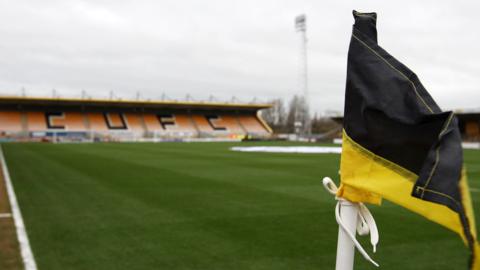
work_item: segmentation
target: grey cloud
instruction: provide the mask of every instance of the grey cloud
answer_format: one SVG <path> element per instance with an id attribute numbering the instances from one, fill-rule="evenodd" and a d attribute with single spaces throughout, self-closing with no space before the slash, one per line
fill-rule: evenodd
<path id="1" fill-rule="evenodd" d="M 300 13 L 306 13 L 308 30 L 310 103 L 313 111 L 342 110 L 346 71 L 346 59 L 352 22 L 351 9 L 379 12 L 379 41 L 382 46 L 415 71 L 443 108 L 467 108 L 478 107 L 480 78 L 480 55 L 477 48 L 480 40 L 477 28 L 480 20 L 476 13 L 480 5 L 473 1 L 402 1 L 397 3 L 373 1 L 273 1 L 233 0 L 199 1 L 190 0 L 178 1 L 169 0 L 163 1 L 32 1 L 15 1 L 0 1 L 0 94 L 17 94 L 23 86 L 30 95 L 49 95 L 53 87 L 66 96 L 79 95 L 82 88 L 97 96 L 106 96 L 111 89 L 124 98 L 134 97 L 136 91 L 141 91 L 144 97 L 157 98 L 164 92 L 169 96 L 181 98 L 188 93 L 197 98 L 207 98 L 212 94 L 223 100 L 235 96 L 248 102 L 254 97 L 264 100 L 279 97 L 288 97 L 296 93 L 296 79 L 297 39 L 293 27 L 293 18 Z"/>

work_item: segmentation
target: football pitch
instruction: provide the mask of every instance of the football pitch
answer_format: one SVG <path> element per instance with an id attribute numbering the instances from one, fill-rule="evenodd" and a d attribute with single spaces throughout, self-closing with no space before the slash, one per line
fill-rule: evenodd
<path id="1" fill-rule="evenodd" d="M 334 214 L 335 199 L 323 189 L 321 179 L 327 175 L 338 181 L 339 154 L 302 154 L 233 152 L 228 149 L 233 146 L 266 145 L 288 145 L 284 143 L 262 143 L 150 143 L 58 144 L 2 144 L 3 149 L 35 258 L 40 270 L 69 269 L 284 269 L 334 269 L 338 228 Z M 369 206 L 379 226 L 380 240 L 377 253 L 373 254 L 367 238 L 363 237 L 361 243 L 383 269 L 467 269 L 468 251 L 458 236 L 446 229 L 400 207 L 384 201 L 382 207 Z M 475 209 L 480 212 L 480 151 L 466 150 L 465 157 Z M 378 269 L 356 254 L 356 269 Z"/>

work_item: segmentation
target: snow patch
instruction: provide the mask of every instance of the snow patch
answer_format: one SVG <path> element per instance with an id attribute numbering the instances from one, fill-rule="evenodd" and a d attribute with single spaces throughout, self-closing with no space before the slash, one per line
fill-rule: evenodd
<path id="1" fill-rule="evenodd" d="M 341 154 L 341 147 L 337 147 L 315 146 L 253 146 L 251 147 L 232 147 L 229 149 L 233 151 L 248 152 L 260 152 L 281 153 L 328 153 Z"/>

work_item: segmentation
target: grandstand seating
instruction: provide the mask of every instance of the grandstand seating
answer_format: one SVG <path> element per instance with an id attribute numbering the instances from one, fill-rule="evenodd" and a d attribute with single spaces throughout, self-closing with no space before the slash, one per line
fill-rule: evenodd
<path id="1" fill-rule="evenodd" d="M 200 133 L 211 133 L 215 131 L 212 126 L 211 126 L 207 120 L 204 115 L 200 115 L 199 114 L 195 115 L 192 115 L 192 118 L 197 128 Z"/>
<path id="2" fill-rule="evenodd" d="M 144 114 L 143 117 L 147 131 L 149 132 L 162 133 L 182 132 L 189 133 L 197 133 L 195 126 L 191 119 L 189 115 L 185 114 L 174 114 L 163 113 L 159 114 Z"/>
<path id="3" fill-rule="evenodd" d="M 30 131 L 44 131 L 48 130 L 47 125 L 45 112 L 26 112 L 27 124 L 27 130 Z"/>
<path id="4" fill-rule="evenodd" d="M 224 140 L 267 137 L 271 135 L 271 130 L 258 115 L 259 110 L 270 108 L 271 104 L 232 103 L 183 101 L 147 100 L 95 99 L 61 98 L 4 96 L 0 96 L 0 139 L 4 141 L 52 141 L 56 142 L 67 141 L 132 141 L 185 140 Z"/>
<path id="5" fill-rule="evenodd" d="M 45 117 L 47 125 L 47 129 L 53 129 L 73 131 L 79 131 L 86 130 L 85 122 L 82 113 L 76 112 L 46 112 Z"/>
<path id="6" fill-rule="evenodd" d="M 18 132 L 22 131 L 21 117 L 21 113 L 20 112 L 10 111 L 0 111 L 0 131 Z"/>
<path id="7" fill-rule="evenodd" d="M 128 129 L 126 121 L 123 113 L 110 113 L 106 112 L 104 113 L 103 114 L 104 118 L 109 130 L 126 130 Z"/>
<path id="8" fill-rule="evenodd" d="M 247 133 L 251 133 L 255 134 L 257 133 L 261 134 L 267 132 L 265 126 L 260 122 L 258 118 L 250 115 L 242 115 L 238 117 L 239 121 L 239 122 L 245 129 Z"/>
<path id="9" fill-rule="evenodd" d="M 254 134 L 268 134 L 268 130 L 254 114 L 216 114 L 212 113 L 206 114 L 194 113 L 190 114 L 184 113 L 161 113 L 157 114 L 153 113 L 83 112 L 52 112 L 30 111 L 25 112 L 13 111 L 0 111 L 0 132 L 36 132 L 61 131 L 68 132 L 72 131 L 79 132 L 96 132 L 103 133 L 111 131 L 126 131 L 141 134 L 150 132 L 160 134 L 178 133 L 194 135 L 205 134 L 222 135 L 235 134 L 239 135 Z"/>
<path id="10" fill-rule="evenodd" d="M 47 112 L 46 111 L 45 116 L 47 127 L 47 129 L 59 129 L 63 130 L 66 129 L 65 117 L 65 113 L 61 112 Z"/>
<path id="11" fill-rule="evenodd" d="M 161 130 L 162 128 L 158 119 L 154 114 L 142 114 L 141 116 L 143 119 L 145 124 L 145 128 L 150 132 L 154 132 L 156 130 Z"/>
<path id="12" fill-rule="evenodd" d="M 212 120 L 210 121 L 212 122 L 216 125 L 222 127 L 224 127 L 228 132 L 237 134 L 241 134 L 246 133 L 244 129 L 240 124 L 238 118 L 234 115 L 223 115 L 218 117 L 218 119 Z"/>
<path id="13" fill-rule="evenodd" d="M 479 122 L 471 121 L 472 122 L 467 122 L 465 126 L 465 137 L 471 140 L 479 140 L 480 138 L 480 124 Z"/>
<path id="14" fill-rule="evenodd" d="M 129 130 L 136 133 L 144 133 L 145 131 L 145 125 L 142 117 L 140 114 L 132 113 L 128 113 L 124 114 L 126 125 L 128 129 Z"/>
<path id="15" fill-rule="evenodd" d="M 96 112 L 88 112 L 90 113 L 86 113 L 87 121 L 89 126 L 88 130 L 92 130 L 98 132 L 102 132 L 109 131 L 109 127 L 107 125 L 104 114 Z"/>
<path id="16" fill-rule="evenodd" d="M 85 118 L 83 114 L 84 113 L 76 112 L 66 112 L 65 115 L 65 119 L 64 126 L 65 124 L 65 129 L 71 131 L 82 131 L 87 129 L 86 127 Z"/>
<path id="17" fill-rule="evenodd" d="M 197 133 L 195 126 L 191 119 L 189 115 L 185 114 L 157 114 L 156 116 L 158 124 L 160 122 L 160 129 L 155 130 L 158 132 L 180 132 L 193 133 Z"/>
<path id="18" fill-rule="evenodd" d="M 175 120 L 177 130 L 183 132 L 192 132 L 196 133 L 197 132 L 197 128 L 196 130 L 195 125 L 190 115 L 184 114 L 177 114 L 173 116 L 175 117 L 174 121 Z"/>

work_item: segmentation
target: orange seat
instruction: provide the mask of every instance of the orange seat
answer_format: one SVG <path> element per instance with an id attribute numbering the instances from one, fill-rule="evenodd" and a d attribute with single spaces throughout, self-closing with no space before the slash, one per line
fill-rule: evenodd
<path id="1" fill-rule="evenodd" d="M 235 134 L 242 134 L 246 133 L 245 129 L 241 125 L 236 115 L 230 114 L 219 115 L 215 114 L 208 114 L 204 115 L 192 115 L 192 117 L 201 132 L 219 132 Z"/>
<path id="2" fill-rule="evenodd" d="M 44 112 L 26 112 L 27 120 L 27 126 L 29 131 L 46 131 L 47 129 L 47 123 L 46 116 Z"/>
<path id="3" fill-rule="evenodd" d="M 104 116 L 103 113 L 87 113 L 88 121 L 90 126 L 90 130 L 101 132 L 108 131 L 109 129 L 108 127 Z"/>
<path id="4" fill-rule="evenodd" d="M 480 135 L 480 125 L 478 122 L 472 121 L 471 122 L 467 122 L 465 126 L 465 133 L 467 137 L 472 138 L 478 138 Z"/>
<path id="5" fill-rule="evenodd" d="M 191 121 L 189 116 L 186 114 L 143 114 L 144 121 L 146 126 L 149 131 L 163 132 L 167 131 L 180 132 L 196 132 L 195 127 Z"/>
<path id="6" fill-rule="evenodd" d="M 47 129 L 58 129 L 72 131 L 85 131 L 86 129 L 84 118 L 83 114 L 79 112 L 53 112 L 55 113 L 45 112 L 45 118 L 47 122 Z"/>
<path id="7" fill-rule="evenodd" d="M 162 130 L 162 126 L 160 124 L 156 115 L 152 114 L 143 114 L 143 119 L 146 127 L 148 131 L 155 131 Z"/>
<path id="8" fill-rule="evenodd" d="M 195 123 L 197 127 L 200 132 L 213 132 L 215 131 L 208 121 L 205 115 L 201 115 L 195 114 L 196 115 L 192 115 L 192 118 Z M 216 123 L 215 120 L 214 123 Z"/>
<path id="9" fill-rule="evenodd" d="M 107 113 L 103 113 L 104 120 L 109 130 L 127 130 L 128 128 L 125 118 L 123 114 L 124 113 L 111 113 L 105 112 Z"/>
<path id="10" fill-rule="evenodd" d="M 10 111 L 0 111 L 0 131 L 8 131 L 15 132 L 22 131 L 21 118 L 21 114 L 20 112 Z"/>
<path id="11" fill-rule="evenodd" d="M 174 114 L 175 123 L 176 123 L 174 130 L 176 131 L 187 132 L 196 132 L 196 129 L 189 115 L 185 114 Z"/>
<path id="12" fill-rule="evenodd" d="M 268 131 L 263 125 L 257 117 L 258 116 L 252 115 L 239 115 L 239 120 L 242 125 L 248 133 L 269 133 Z"/>
<path id="13" fill-rule="evenodd" d="M 239 134 L 243 134 L 246 132 L 245 131 L 240 124 L 239 121 L 238 117 L 235 115 L 221 115 L 217 121 L 219 121 L 219 124 L 225 127 L 230 133 Z"/>
<path id="14" fill-rule="evenodd" d="M 143 126 L 142 122 L 141 115 L 136 113 L 127 113 L 123 116 L 125 117 L 126 124 L 129 130 L 135 132 L 141 133 L 145 132 L 144 126 Z"/>
<path id="15" fill-rule="evenodd" d="M 67 130 L 72 131 L 86 131 L 87 129 L 85 123 L 85 117 L 83 113 L 79 112 L 66 112 L 65 115 L 65 125 Z"/>

